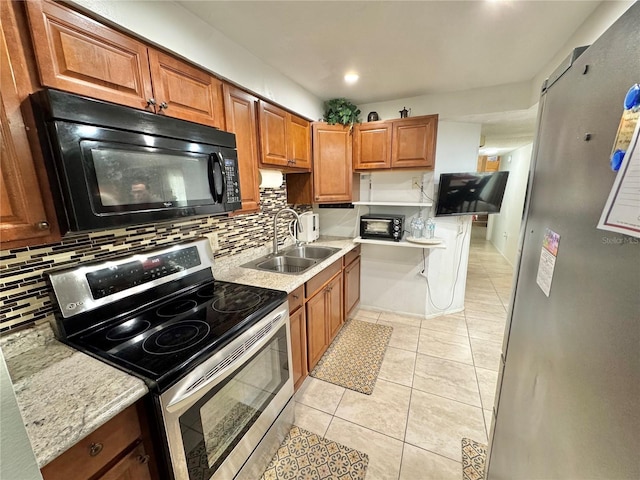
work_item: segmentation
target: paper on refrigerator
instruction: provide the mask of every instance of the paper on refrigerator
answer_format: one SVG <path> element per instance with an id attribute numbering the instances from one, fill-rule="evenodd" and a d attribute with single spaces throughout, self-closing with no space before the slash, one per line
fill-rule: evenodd
<path id="1" fill-rule="evenodd" d="M 633 137 L 619 170 L 599 221 L 597 228 L 624 234 L 640 238 L 640 145 L 638 145 L 638 138 L 640 130 L 640 122 L 637 123 Z"/>

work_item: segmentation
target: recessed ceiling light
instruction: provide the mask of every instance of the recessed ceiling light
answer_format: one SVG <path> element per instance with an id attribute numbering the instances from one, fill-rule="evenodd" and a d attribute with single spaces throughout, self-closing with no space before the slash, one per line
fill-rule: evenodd
<path id="1" fill-rule="evenodd" d="M 357 82 L 359 78 L 359 75 L 355 73 L 347 73 L 344 77 L 345 82 L 349 84 L 353 84 Z"/>

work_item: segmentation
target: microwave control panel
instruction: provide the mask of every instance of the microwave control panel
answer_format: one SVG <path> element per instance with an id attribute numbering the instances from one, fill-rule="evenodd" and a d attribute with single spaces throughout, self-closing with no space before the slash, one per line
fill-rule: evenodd
<path id="1" fill-rule="evenodd" d="M 239 181 L 239 177 L 235 161 L 227 159 L 226 158 L 224 164 L 226 180 L 226 185 L 227 203 L 241 203 Z"/>

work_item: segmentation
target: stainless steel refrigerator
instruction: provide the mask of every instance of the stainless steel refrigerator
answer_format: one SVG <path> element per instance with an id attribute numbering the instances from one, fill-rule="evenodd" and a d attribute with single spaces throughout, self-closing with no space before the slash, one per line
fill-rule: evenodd
<path id="1" fill-rule="evenodd" d="M 520 250 L 502 354 L 486 476 L 487 480 L 548 479 L 640 479 L 640 242 L 637 238 L 596 228 L 616 176 L 610 167 L 609 160 L 629 88 L 640 81 L 640 3 L 636 3 L 588 49 L 578 49 L 556 70 L 543 87 L 523 226 L 520 238 Z M 552 273 L 541 270 L 542 248 L 557 246 Z"/>

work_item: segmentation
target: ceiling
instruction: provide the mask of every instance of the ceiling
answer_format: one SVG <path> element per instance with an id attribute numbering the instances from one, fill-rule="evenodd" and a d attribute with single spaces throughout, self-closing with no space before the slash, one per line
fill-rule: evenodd
<path id="1" fill-rule="evenodd" d="M 322 100 L 345 96 L 358 105 L 424 95 L 433 95 L 530 81 L 543 69 L 577 29 L 601 2 L 597 1 L 578 1 L 471 0 L 467 1 L 178 1 L 181 5 Z M 534 109 L 464 119 L 481 123 L 488 145 L 506 144 L 519 146 L 532 140 L 536 113 Z M 357 72 L 361 79 L 354 85 L 346 85 L 342 77 L 349 71 Z"/>

